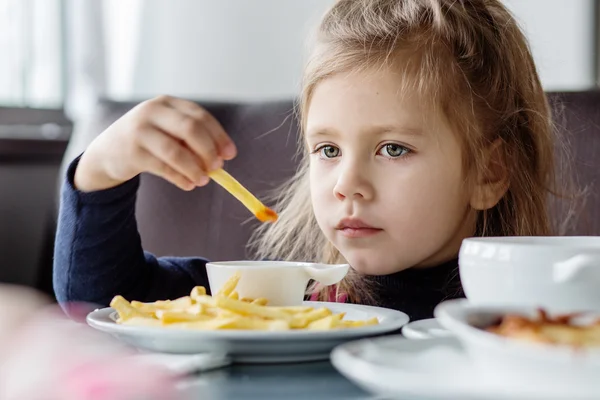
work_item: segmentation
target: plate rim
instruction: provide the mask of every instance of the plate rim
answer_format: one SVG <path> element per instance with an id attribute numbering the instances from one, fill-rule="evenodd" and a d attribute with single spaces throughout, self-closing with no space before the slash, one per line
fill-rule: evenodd
<path id="1" fill-rule="evenodd" d="M 414 384 L 413 378 L 421 379 L 422 374 L 404 369 L 384 366 L 365 359 L 356 353 L 356 348 L 371 347 L 379 342 L 386 342 L 405 341 L 407 347 L 415 342 L 401 335 L 394 335 L 380 338 L 367 338 L 342 344 L 335 347 L 331 353 L 330 360 L 335 369 L 352 382 L 376 394 L 413 395 L 429 397 L 433 399 L 447 398 L 446 388 L 438 389 L 436 385 L 418 385 Z M 408 379 L 409 384 L 402 388 L 394 384 L 388 385 L 381 385 L 382 380 L 375 378 L 381 376 L 381 373 L 399 375 L 402 374 L 412 379 Z M 436 337 L 423 339 L 422 343 L 440 344 L 450 341 L 462 345 L 458 339 L 453 337 Z M 462 390 L 458 390 L 451 395 L 466 396 L 483 394 L 475 391 L 469 393 Z M 492 400 L 497 398 L 482 397 L 486 400 Z M 433 391 L 428 387 L 435 387 Z"/>
<path id="2" fill-rule="evenodd" d="M 497 400 L 504 399 L 508 395 L 530 400 L 539 400 L 543 399 L 554 400 L 566 398 L 564 392 L 556 393 L 556 396 L 551 396 L 546 392 L 536 392 L 517 385 L 506 385 L 498 382 L 490 383 L 488 387 L 470 384 L 455 386 L 439 386 L 439 382 L 435 385 L 414 385 L 415 377 L 421 378 L 422 373 L 411 371 L 407 368 L 397 368 L 368 360 L 356 352 L 383 342 L 403 341 L 409 347 L 416 341 L 397 335 L 383 337 L 371 338 L 366 338 L 341 344 L 335 347 L 331 353 L 330 360 L 335 369 L 348 379 L 374 393 L 390 395 L 409 394 L 435 399 L 447 399 L 449 392 L 451 397 L 487 400 Z M 455 336 L 448 337 L 435 337 L 424 339 L 418 342 L 429 345 L 429 349 L 439 345 L 444 346 L 451 342 L 457 344 L 469 360 L 467 347 L 461 339 Z M 589 389 L 583 388 L 583 391 L 572 393 L 573 400 L 597 398 L 598 391 L 594 388 Z M 391 384 L 380 384 L 387 381 L 381 376 L 394 375 L 397 379 Z M 404 380 L 409 383 L 403 387 L 397 385 L 402 376 L 413 379 Z M 428 381 L 431 381 L 431 373 L 428 373 Z M 471 367 L 476 367 L 471 359 Z M 507 393 L 507 388 L 513 388 Z"/>
<path id="3" fill-rule="evenodd" d="M 302 330 L 280 331 L 219 330 L 166 329 L 160 327 L 119 325 L 108 316 L 115 310 L 110 307 L 99 308 L 89 313 L 86 317 L 87 324 L 97 330 L 112 334 L 132 336 L 154 336 L 158 335 L 163 338 L 167 336 L 180 339 L 185 338 L 198 338 L 224 340 L 262 341 L 267 340 L 273 341 L 302 340 L 333 340 L 341 338 L 352 338 L 374 336 L 399 330 L 411 321 L 409 316 L 401 311 L 380 307 L 365 305 L 346 303 L 304 301 L 303 305 L 311 306 L 326 307 L 335 312 L 343 312 L 334 309 L 351 307 L 366 311 L 370 311 L 380 317 L 389 317 L 390 320 L 382 324 L 354 328 L 323 331 L 310 331 Z"/>
<path id="4" fill-rule="evenodd" d="M 428 318 L 426 319 L 411 321 L 406 324 L 402 327 L 402 333 L 406 338 L 411 339 L 426 339 L 453 336 L 452 332 L 440 324 L 439 320 L 436 318 Z M 420 327 L 421 325 L 425 325 L 432 322 L 436 322 L 440 329 L 446 330 L 448 334 L 446 335 L 438 335 L 423 331 L 414 327 Z"/>

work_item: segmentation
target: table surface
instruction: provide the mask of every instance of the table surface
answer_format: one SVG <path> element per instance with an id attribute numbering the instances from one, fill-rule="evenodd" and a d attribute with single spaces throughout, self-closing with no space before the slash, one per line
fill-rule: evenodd
<path id="1" fill-rule="evenodd" d="M 234 399 L 244 400 L 273 399 L 299 400 L 304 399 L 317 400 L 321 399 L 334 400 L 340 399 L 357 400 L 378 400 L 382 398 L 367 393 L 338 373 L 329 361 L 293 364 L 261 365 L 235 365 L 221 369 L 202 373 L 187 379 L 179 384 L 183 399 L 221 400 Z"/>

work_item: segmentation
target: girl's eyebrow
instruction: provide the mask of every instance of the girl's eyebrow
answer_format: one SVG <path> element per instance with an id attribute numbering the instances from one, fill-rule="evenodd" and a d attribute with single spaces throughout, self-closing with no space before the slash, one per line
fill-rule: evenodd
<path id="1" fill-rule="evenodd" d="M 396 125 L 375 125 L 363 129 L 362 133 L 369 135 L 375 135 L 379 136 L 392 133 L 410 136 L 419 136 L 423 135 L 423 130 L 419 128 Z M 307 130 L 306 137 L 333 137 L 341 135 L 338 130 L 330 127 L 320 127 L 316 126 Z"/>
<path id="2" fill-rule="evenodd" d="M 423 135 L 423 130 L 420 128 L 398 125 L 376 125 L 369 128 L 365 130 L 365 133 L 373 135 L 382 135 L 390 133 L 394 133 L 411 136 L 419 136 Z"/>
<path id="3" fill-rule="evenodd" d="M 316 127 L 308 129 L 307 130 L 306 137 L 333 137 L 338 136 L 338 131 L 334 129 L 326 127 Z"/>

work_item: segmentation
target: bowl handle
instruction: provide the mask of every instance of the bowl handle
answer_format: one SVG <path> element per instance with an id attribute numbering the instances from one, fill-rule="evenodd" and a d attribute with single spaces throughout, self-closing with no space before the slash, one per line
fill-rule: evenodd
<path id="1" fill-rule="evenodd" d="M 600 255 L 584 254 L 579 254 L 563 261 L 557 262 L 553 265 L 553 278 L 554 282 L 559 283 L 571 282 L 579 276 L 586 270 L 595 269 L 600 272 Z"/>
<path id="2" fill-rule="evenodd" d="M 332 285 L 339 282 L 344 278 L 348 271 L 350 265 L 344 264 L 336 265 L 314 264 L 311 266 L 305 266 L 304 270 L 310 278 L 326 286 Z"/>

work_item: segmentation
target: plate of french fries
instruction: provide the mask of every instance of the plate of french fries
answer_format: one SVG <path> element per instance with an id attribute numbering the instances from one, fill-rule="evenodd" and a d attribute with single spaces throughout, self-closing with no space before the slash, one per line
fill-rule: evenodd
<path id="1" fill-rule="evenodd" d="M 194 287 L 188 295 L 176 299 L 151 302 L 130 301 L 121 296 L 115 296 L 111 302 L 110 307 L 96 310 L 88 315 L 87 322 L 92 327 L 111 334 L 126 343 L 135 347 L 156 352 L 191 354 L 210 352 L 226 353 L 236 362 L 292 362 L 327 359 L 333 347 L 347 341 L 397 331 L 409 321 L 409 317 L 402 312 L 376 307 L 350 304 L 306 301 L 301 306 L 279 307 L 269 305 L 268 300 L 261 298 L 240 298 L 235 290 L 236 280 L 236 276 L 212 297 L 203 286 Z"/>

